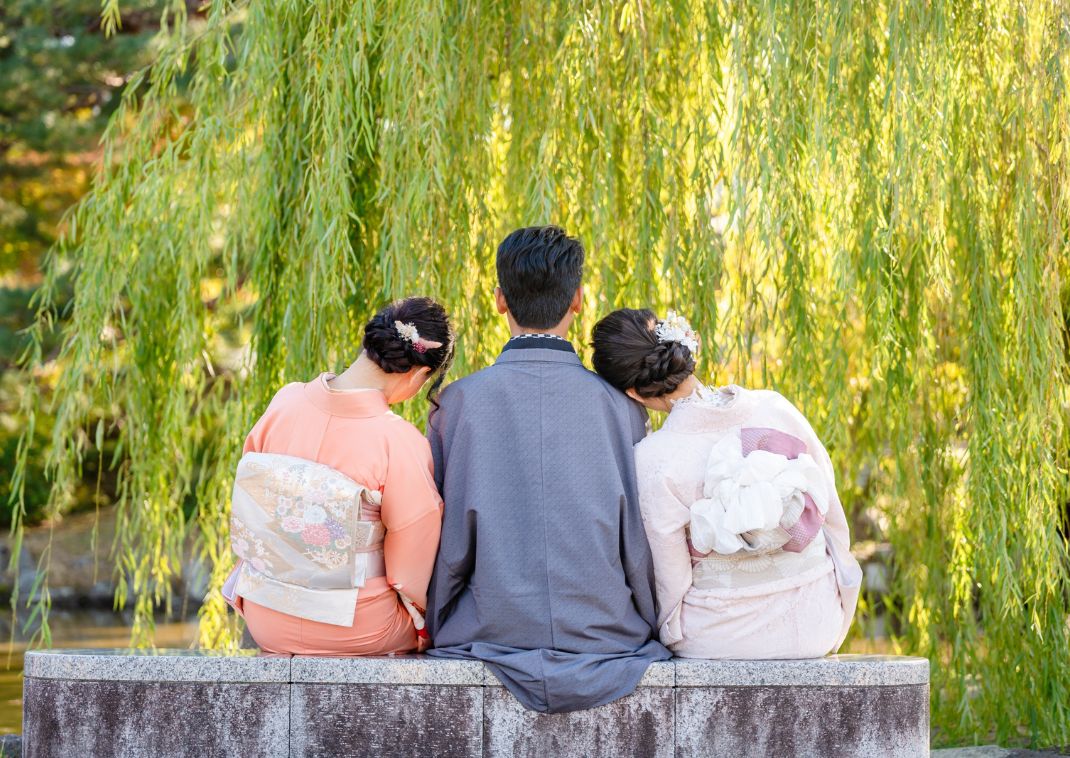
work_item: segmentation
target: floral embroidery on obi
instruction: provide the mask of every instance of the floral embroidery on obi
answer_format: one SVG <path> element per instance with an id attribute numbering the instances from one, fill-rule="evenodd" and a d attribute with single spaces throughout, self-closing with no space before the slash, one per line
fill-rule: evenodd
<path id="1" fill-rule="evenodd" d="M 381 493 L 370 491 L 348 477 L 327 466 L 292 456 L 261 453 L 246 453 L 238 464 L 232 501 L 232 549 L 257 572 L 279 582 L 319 590 L 359 588 L 364 585 L 368 572 L 368 555 L 382 547 L 384 532 L 374 502 Z"/>

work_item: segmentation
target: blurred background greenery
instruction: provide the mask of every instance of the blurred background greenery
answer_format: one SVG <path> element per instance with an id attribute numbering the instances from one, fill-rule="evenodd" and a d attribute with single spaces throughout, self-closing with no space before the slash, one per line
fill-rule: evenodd
<path id="1" fill-rule="evenodd" d="M 0 524 L 11 526 L 8 490 L 12 478 L 16 448 L 25 423 L 18 412 L 27 379 L 13 370 L 27 342 L 23 331 L 33 323 L 32 295 L 40 284 L 43 264 L 65 212 L 87 191 L 101 156 L 100 139 L 130 75 L 152 61 L 154 36 L 158 32 L 162 1 L 125 3 L 120 31 L 107 39 L 101 28 L 101 4 L 96 0 L 66 0 L 44 3 L 33 0 L 12 0 L 0 6 L 0 500 Z M 114 495 L 114 477 L 94 461 L 87 461 L 83 474 L 84 483 L 69 507 L 74 510 L 90 509 Z M 30 523 L 41 521 L 49 486 L 42 472 L 42 459 L 31 460 L 27 480 Z M 46 412 L 40 415 L 35 432 L 38 443 L 48 439 L 52 417 Z M 63 314 L 70 296 L 70 278 L 63 276 L 58 303 Z M 51 333 L 44 349 L 54 354 L 59 340 Z M 45 374 L 34 378 L 47 393 L 51 383 Z"/>

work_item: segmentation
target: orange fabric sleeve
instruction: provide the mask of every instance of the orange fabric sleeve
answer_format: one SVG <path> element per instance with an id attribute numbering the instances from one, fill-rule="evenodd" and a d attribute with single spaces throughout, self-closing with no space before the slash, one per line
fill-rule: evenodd
<path id="1" fill-rule="evenodd" d="M 271 411 L 270 407 L 258 420 L 247 436 L 242 450 L 243 454 L 253 452 L 262 452 L 264 448 L 267 424 L 267 419 Z"/>
<path id="2" fill-rule="evenodd" d="M 415 433 L 409 438 L 391 445 L 386 479 L 384 483 L 381 516 L 386 531 L 384 551 L 388 583 L 401 591 L 421 609 L 426 608 L 427 591 L 435 561 L 441 530 L 441 501 L 433 476 L 433 466 L 430 448 L 425 438 Z"/>

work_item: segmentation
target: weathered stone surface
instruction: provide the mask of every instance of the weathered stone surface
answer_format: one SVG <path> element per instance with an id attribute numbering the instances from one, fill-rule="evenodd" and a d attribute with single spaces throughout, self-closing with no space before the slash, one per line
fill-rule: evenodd
<path id="1" fill-rule="evenodd" d="M 634 695 L 590 711 L 550 715 L 525 711 L 482 663 L 411 656 L 356 659 L 264 657 L 176 651 L 32 651 L 26 658 L 23 754 L 30 756 L 75 755 L 109 756 L 320 755 L 567 756 L 632 755 L 655 756 L 756 755 L 799 756 L 911 756 L 928 754 L 928 662 L 922 659 L 870 656 L 844 656 L 810 661 L 707 661 L 680 659 L 652 665 Z"/>
<path id="2" fill-rule="evenodd" d="M 160 756 L 281 756 L 287 754 L 289 723 L 289 683 L 239 683 L 98 681 L 27 678 L 24 683 L 23 754 L 28 758 L 41 758 L 79 756 L 138 758 L 154 758 Z"/>
<path id="3" fill-rule="evenodd" d="M 675 659 L 675 685 L 679 687 L 730 686 L 891 686 L 925 684 L 929 683 L 929 662 L 926 658 L 899 656 L 840 655 L 818 659 L 796 660 L 727 660 Z"/>
<path id="4" fill-rule="evenodd" d="M 293 683 L 291 691 L 291 726 L 290 755 L 296 757 L 347 755 L 388 757 L 405 756 L 477 757 L 482 755 L 483 733 L 483 686 L 447 686 L 352 684 L 319 684 Z"/>
<path id="5" fill-rule="evenodd" d="M 0 758 L 21 758 L 22 754 L 22 739 L 21 735 L 4 735 L 0 737 Z"/>
<path id="6" fill-rule="evenodd" d="M 853 757 L 878 758 L 912 758 L 929 755 L 928 685 L 846 687 L 829 686 L 683 687 L 675 689 L 676 755 L 680 757 L 759 755 L 825 758 Z"/>
<path id="7" fill-rule="evenodd" d="M 562 714 L 541 714 L 524 709 L 504 687 L 487 687 L 484 692 L 483 733 L 484 747 L 483 755 L 489 758 L 519 758 L 625 756 L 630 755 L 648 758 L 668 758 L 674 754 L 673 689 L 666 687 L 641 687 L 628 697 L 594 709 Z"/>
<path id="8" fill-rule="evenodd" d="M 209 651 L 169 650 L 88 649 L 83 650 L 52 650 L 28 652 L 25 657 L 24 672 L 27 678 L 73 680 L 187 682 L 222 682 L 277 683 L 290 681 L 290 657 L 258 656 L 254 650 L 235 653 Z"/>
<path id="9" fill-rule="evenodd" d="M 291 664 L 291 681 L 309 683 L 369 684 L 456 685 L 478 686 L 484 684 L 485 668 L 482 663 L 474 661 L 441 659 L 415 655 L 359 658 L 331 658 L 298 656 L 293 658 Z"/>

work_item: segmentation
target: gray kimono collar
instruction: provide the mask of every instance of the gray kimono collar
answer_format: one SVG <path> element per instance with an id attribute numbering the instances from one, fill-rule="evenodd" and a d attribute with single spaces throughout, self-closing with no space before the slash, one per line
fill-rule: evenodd
<path id="1" fill-rule="evenodd" d="M 502 351 L 495 363 L 528 362 L 553 362 L 583 366 L 581 360 L 575 352 L 543 348 L 526 348 Z"/>

